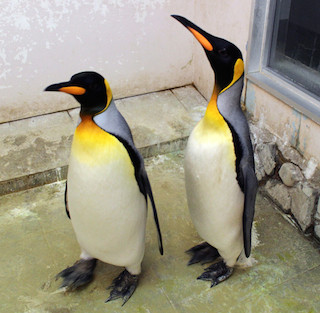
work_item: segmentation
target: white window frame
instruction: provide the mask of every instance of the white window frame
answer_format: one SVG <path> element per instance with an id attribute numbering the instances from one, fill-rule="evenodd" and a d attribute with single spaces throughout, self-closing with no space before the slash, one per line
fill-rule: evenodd
<path id="1" fill-rule="evenodd" d="M 271 69 L 267 64 L 269 57 L 270 49 L 272 40 L 273 24 L 275 14 L 276 0 L 254 0 L 251 17 L 250 36 L 249 38 L 247 63 L 246 67 L 247 79 L 281 100 L 317 123 L 320 124 L 320 98 L 315 97 L 308 91 L 296 85 Z"/>

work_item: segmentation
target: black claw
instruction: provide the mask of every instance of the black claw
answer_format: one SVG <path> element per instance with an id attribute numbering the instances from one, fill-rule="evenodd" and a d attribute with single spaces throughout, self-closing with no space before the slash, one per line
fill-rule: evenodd
<path id="1" fill-rule="evenodd" d="M 211 281 L 211 287 L 215 286 L 229 277 L 230 277 L 233 271 L 233 268 L 227 266 L 224 261 L 220 261 L 220 262 L 214 264 L 205 269 L 205 271 L 196 279 L 207 281 Z"/>
<path id="2" fill-rule="evenodd" d="M 196 278 L 199 280 L 211 280 L 210 274 L 207 272 L 202 273 L 199 277 Z"/>
<path id="3" fill-rule="evenodd" d="M 192 255 L 191 258 L 188 263 L 188 266 L 197 263 L 201 262 L 201 264 L 209 263 L 214 261 L 220 256 L 218 250 L 206 242 L 199 244 L 188 250 L 185 252 Z"/>
<path id="4" fill-rule="evenodd" d="M 110 295 L 105 302 L 107 303 L 107 302 L 115 300 L 119 298 L 123 298 L 123 302 L 122 306 L 127 302 L 134 292 L 138 284 L 139 276 L 137 275 L 132 275 L 126 270 L 124 270 L 119 276 L 114 279 L 111 285 L 106 289 L 112 289 L 110 293 Z"/>
<path id="5" fill-rule="evenodd" d="M 92 281 L 93 277 L 93 273 L 96 266 L 96 259 L 86 260 L 80 259 L 72 266 L 65 269 L 56 275 L 56 279 L 63 278 L 60 288 L 67 287 L 68 290 L 74 290 L 81 286 L 82 286 Z"/>

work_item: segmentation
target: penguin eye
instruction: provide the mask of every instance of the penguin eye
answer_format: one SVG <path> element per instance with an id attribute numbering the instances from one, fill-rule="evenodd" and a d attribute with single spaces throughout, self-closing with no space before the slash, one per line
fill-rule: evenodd
<path id="1" fill-rule="evenodd" d="M 218 50 L 218 53 L 222 56 L 227 56 L 228 54 L 227 49 L 225 48 Z"/>

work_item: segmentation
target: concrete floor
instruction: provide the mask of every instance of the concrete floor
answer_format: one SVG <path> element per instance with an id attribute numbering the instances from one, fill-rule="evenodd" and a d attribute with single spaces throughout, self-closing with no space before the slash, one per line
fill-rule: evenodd
<path id="1" fill-rule="evenodd" d="M 198 265 L 187 267 L 188 256 L 183 252 L 201 241 L 193 227 L 188 213 L 185 194 L 182 162 L 184 153 L 177 151 L 147 158 L 146 163 L 158 210 L 164 242 L 164 256 L 159 255 L 155 228 L 150 210 L 148 219 L 145 257 L 143 263 L 143 270 L 137 290 L 125 306 L 121 307 L 121 300 L 104 303 L 109 293 L 105 289 L 123 269 L 103 263 L 98 263 L 94 281 L 85 288 L 77 291 L 65 293 L 57 292 L 60 283 L 54 278 L 57 273 L 77 260 L 79 255 L 79 250 L 71 225 L 65 213 L 63 196 L 65 182 L 61 181 L 26 190 L 4 195 L 0 198 L 0 250 L 2 254 L 0 261 L 0 312 L 9 313 L 59 313 L 118 312 L 232 312 L 237 313 L 246 312 L 320 312 L 320 260 L 319 251 L 308 241 L 277 211 L 272 203 L 259 194 L 256 206 L 256 227 L 259 234 L 260 244 L 252 253 L 258 264 L 249 269 L 236 269 L 230 279 L 211 289 L 210 283 L 196 280 L 206 266 Z M 148 144 L 153 145 L 164 152 L 170 150 L 179 150 L 183 144 L 168 144 L 186 136 L 198 118 L 203 106 L 202 102 L 195 112 L 183 100 L 170 91 L 180 104 L 173 108 L 166 108 L 176 117 L 162 126 L 164 130 L 171 125 L 169 140 L 164 135 L 159 142 L 154 141 L 157 135 L 148 136 L 150 127 L 157 127 L 151 124 L 144 127 L 144 120 L 139 121 L 139 126 L 133 127 L 135 137 L 140 138 L 139 146 L 143 153 L 149 154 Z M 38 178 L 45 176 L 52 167 L 52 162 L 57 166 L 65 166 L 67 161 L 54 155 L 37 168 L 33 164 L 33 156 L 27 155 L 24 149 L 20 162 L 16 161 L 11 164 L 8 157 L 6 169 L 21 164 L 24 170 L 13 175 L 7 175 L 6 182 L 19 181 L 18 187 L 28 181 L 23 179 L 23 174 L 39 173 Z M 43 160 L 54 151 L 53 146 L 64 141 L 57 137 L 53 140 L 49 139 L 51 134 L 35 127 L 31 132 L 40 134 L 39 138 L 47 137 Z M 184 115 L 188 125 L 181 129 L 173 121 L 179 119 L 178 110 Z M 10 154 L 10 144 L 19 155 L 19 150 L 15 144 L 14 133 L 7 140 L 7 154 Z M 191 86 L 182 91 L 186 96 L 189 92 L 202 101 Z M 163 101 L 161 93 L 156 93 L 151 96 L 156 100 L 156 104 Z M 33 139 L 27 138 L 25 144 L 35 145 L 36 134 Z M 175 101 L 167 91 L 164 96 L 168 98 Z M 70 136 L 69 133 L 61 131 L 61 136 Z M 67 144 L 60 149 L 69 149 Z M 23 164 L 23 155 L 28 164 Z M 144 133 L 147 141 L 141 139 Z M 32 183 L 23 187 L 32 187 Z M 48 123 L 43 123 L 50 130 Z M 3 129 L 11 127 L 7 124 Z M 16 127 L 17 131 L 24 131 Z M 151 150 L 155 153 L 160 150 Z M 2 170 L 5 164 L 1 164 Z"/>

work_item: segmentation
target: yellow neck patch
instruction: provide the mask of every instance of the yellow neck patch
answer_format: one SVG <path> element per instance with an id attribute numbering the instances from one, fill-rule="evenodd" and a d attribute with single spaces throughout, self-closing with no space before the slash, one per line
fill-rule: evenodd
<path id="1" fill-rule="evenodd" d="M 244 72 L 244 65 L 243 60 L 239 58 L 236 62 L 234 66 L 234 73 L 233 78 L 230 84 L 221 91 L 219 92 L 221 93 L 228 89 L 229 88 L 241 77 Z"/>
<path id="2" fill-rule="evenodd" d="M 209 125 L 214 128 L 219 128 L 223 127 L 226 123 L 224 120 L 217 107 L 217 100 L 219 92 L 217 85 L 215 85 L 212 96 L 208 104 L 205 114 L 204 119 L 205 123 Z"/>
<path id="3" fill-rule="evenodd" d="M 233 85 L 242 75 L 244 71 L 244 67 L 242 59 L 238 59 L 235 64 L 234 69 L 234 74 L 232 82 L 225 88 L 221 92 L 219 87 L 215 84 L 212 96 L 209 102 L 203 119 L 199 123 L 196 128 L 196 135 L 201 142 L 210 143 L 210 144 L 214 143 L 225 146 L 226 144 L 230 148 L 228 156 L 228 160 L 232 166 L 235 166 L 235 156 L 232 133 L 227 123 L 223 117 L 220 113 L 217 106 L 217 100 L 220 93 L 221 93 Z"/>
<path id="4" fill-rule="evenodd" d="M 108 107 L 110 103 L 113 96 L 112 93 L 110 86 L 107 80 L 105 78 L 105 82 L 107 93 L 107 99 L 108 99 L 106 107 Z"/>
<path id="5" fill-rule="evenodd" d="M 217 85 L 215 83 L 215 85 L 211 99 L 209 103 L 208 104 L 207 109 L 205 115 L 205 120 L 208 122 L 212 123 L 217 127 L 221 127 L 227 124 L 220 113 L 217 107 L 217 99 L 219 94 L 223 92 L 229 88 L 243 75 L 244 71 L 244 65 L 243 60 L 239 58 L 236 62 L 234 66 L 234 73 L 233 78 L 230 84 L 222 90 L 220 91 Z"/>
<path id="6" fill-rule="evenodd" d="M 219 111 L 217 105 L 217 99 L 219 92 L 218 88 L 215 87 L 213 94 L 209 103 L 204 117 L 199 123 L 196 128 L 195 135 L 198 141 L 206 145 L 206 144 L 218 146 L 219 145 L 225 146 L 226 144 L 230 147 L 230 151 L 228 159 L 231 163 L 229 164 L 234 164 L 234 158 L 233 141 L 231 132 L 228 125 Z"/>
<path id="7" fill-rule="evenodd" d="M 124 155 L 128 158 L 128 162 L 130 162 L 130 159 L 127 153 L 122 154 L 126 151 L 123 145 L 113 136 L 103 130 L 94 123 L 91 116 L 82 116 L 82 119 L 75 132 L 71 150 L 72 156 L 82 163 L 84 163 L 91 166 L 95 166 L 107 163 L 115 159 L 120 157 L 118 156 Z"/>
<path id="8" fill-rule="evenodd" d="M 105 79 L 104 81 L 105 83 L 107 95 L 107 103 L 104 109 L 101 111 L 95 114 L 96 115 L 97 115 L 103 112 L 107 109 L 110 104 L 113 97 L 112 91 L 109 84 L 107 80 Z"/>

